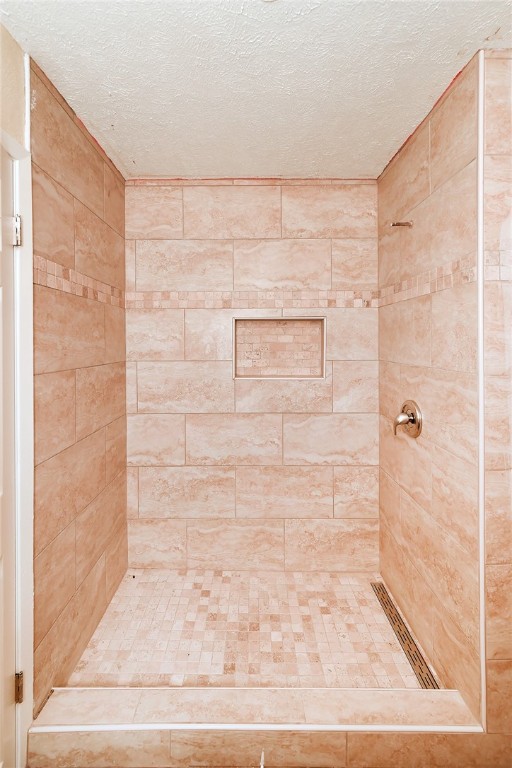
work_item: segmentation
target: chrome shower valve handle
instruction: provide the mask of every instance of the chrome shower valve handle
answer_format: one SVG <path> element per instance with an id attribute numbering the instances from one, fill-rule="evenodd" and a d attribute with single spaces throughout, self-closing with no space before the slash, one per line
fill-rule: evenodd
<path id="1" fill-rule="evenodd" d="M 404 427 L 405 432 L 411 437 L 416 438 L 420 435 L 422 428 L 422 416 L 420 408 L 415 401 L 408 400 L 403 403 L 401 411 L 394 420 L 393 427 L 393 432 L 396 436 L 398 427 Z"/>

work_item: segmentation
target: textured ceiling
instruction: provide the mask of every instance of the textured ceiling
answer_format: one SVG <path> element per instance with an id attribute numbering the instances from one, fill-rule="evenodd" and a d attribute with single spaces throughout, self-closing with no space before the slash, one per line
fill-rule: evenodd
<path id="1" fill-rule="evenodd" d="M 316 177 L 376 178 L 453 78 L 480 47 L 510 47 L 511 2 L 503 0 L 164 0 L 1 0 L 0 19 L 47 74 L 126 177 L 162 176 L 179 177 Z"/>

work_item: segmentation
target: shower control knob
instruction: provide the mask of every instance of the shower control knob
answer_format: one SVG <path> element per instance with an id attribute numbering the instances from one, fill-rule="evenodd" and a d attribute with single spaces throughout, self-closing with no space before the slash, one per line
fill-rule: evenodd
<path id="1" fill-rule="evenodd" d="M 396 436 L 398 427 L 403 427 L 406 433 L 411 437 L 416 438 L 420 435 L 422 428 L 422 416 L 420 408 L 415 401 L 408 400 L 403 403 L 401 411 L 395 419 L 393 425 L 393 431 Z"/>

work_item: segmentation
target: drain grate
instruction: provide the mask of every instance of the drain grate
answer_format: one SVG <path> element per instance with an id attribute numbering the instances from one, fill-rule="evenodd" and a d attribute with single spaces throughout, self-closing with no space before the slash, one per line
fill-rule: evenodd
<path id="1" fill-rule="evenodd" d="M 379 601 L 416 676 L 422 688 L 429 689 L 438 689 L 439 686 L 423 656 L 392 600 L 384 584 L 380 582 L 372 582 L 371 585 Z"/>

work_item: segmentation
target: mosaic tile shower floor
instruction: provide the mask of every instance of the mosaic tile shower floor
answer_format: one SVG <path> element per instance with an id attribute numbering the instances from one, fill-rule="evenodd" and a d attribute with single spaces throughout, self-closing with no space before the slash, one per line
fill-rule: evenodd
<path id="1" fill-rule="evenodd" d="M 418 688 L 419 684 L 370 585 L 377 575 L 291 572 L 178 571 L 143 569 L 129 569 L 69 681 L 69 686 L 177 686 Z"/>

